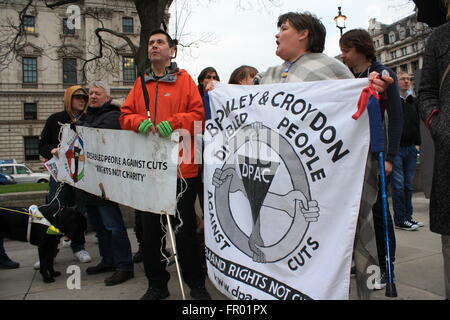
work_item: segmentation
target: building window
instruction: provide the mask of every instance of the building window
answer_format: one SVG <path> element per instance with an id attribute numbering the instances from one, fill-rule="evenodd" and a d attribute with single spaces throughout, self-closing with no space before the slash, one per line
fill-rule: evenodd
<path id="1" fill-rule="evenodd" d="M 76 84 L 77 82 L 77 72 L 76 59 L 74 58 L 64 58 L 63 61 L 63 83 L 66 84 Z"/>
<path id="2" fill-rule="evenodd" d="M 403 48 L 401 48 L 401 52 L 403 56 L 406 55 L 407 55 L 407 48 L 405 47 Z"/>
<path id="3" fill-rule="evenodd" d="M 407 64 L 402 64 L 400 67 L 401 71 L 408 72 L 408 68 Z"/>
<path id="4" fill-rule="evenodd" d="M 25 136 L 24 139 L 24 143 L 25 159 L 26 161 L 31 160 L 39 160 L 39 136 Z"/>
<path id="5" fill-rule="evenodd" d="M 37 58 L 35 57 L 24 57 L 22 58 L 23 76 L 23 82 L 26 83 L 37 83 Z"/>
<path id="6" fill-rule="evenodd" d="M 33 16 L 25 15 L 23 18 L 23 27 L 26 32 L 34 33 L 35 31 L 35 16 Z"/>
<path id="7" fill-rule="evenodd" d="M 391 57 L 391 59 L 393 59 L 397 58 L 397 53 L 395 50 L 390 53 Z"/>
<path id="8" fill-rule="evenodd" d="M 413 52 L 417 52 L 418 50 L 418 43 L 413 43 L 412 46 Z"/>
<path id="9" fill-rule="evenodd" d="M 412 72 L 416 71 L 418 68 L 418 61 L 414 61 L 411 63 L 412 71 Z"/>
<path id="10" fill-rule="evenodd" d="M 123 80 L 126 81 L 134 81 L 136 78 L 136 67 L 134 63 L 134 58 L 132 57 L 123 57 Z"/>
<path id="11" fill-rule="evenodd" d="M 35 103 L 24 103 L 24 120 L 37 120 L 37 104 Z"/>
<path id="12" fill-rule="evenodd" d="M 396 39 L 394 31 L 393 33 L 392 31 L 389 35 L 389 39 L 390 43 L 394 43 Z"/>
<path id="13" fill-rule="evenodd" d="M 122 20 L 123 33 L 132 33 L 134 32 L 133 19 L 132 17 L 123 17 Z"/>
<path id="14" fill-rule="evenodd" d="M 72 28 L 69 28 L 67 25 L 68 18 L 64 18 L 63 21 L 63 34 L 66 35 L 74 35 L 75 33 L 75 28 L 73 25 Z"/>
<path id="15" fill-rule="evenodd" d="M 404 40 L 406 37 L 406 30 L 403 26 L 401 29 L 400 27 L 399 34 L 400 40 Z"/>

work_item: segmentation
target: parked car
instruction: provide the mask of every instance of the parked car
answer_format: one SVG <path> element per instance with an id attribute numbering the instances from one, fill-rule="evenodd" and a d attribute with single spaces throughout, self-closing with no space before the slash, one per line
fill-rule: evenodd
<path id="1" fill-rule="evenodd" d="M 45 183 L 49 182 L 50 178 L 50 173 L 36 173 L 23 164 L 9 163 L 7 164 L 0 164 L 0 173 L 6 174 L 12 176 L 17 183 Z"/>
<path id="2" fill-rule="evenodd" d="M 17 183 L 13 177 L 7 174 L 0 173 L 0 185 L 15 184 Z"/>

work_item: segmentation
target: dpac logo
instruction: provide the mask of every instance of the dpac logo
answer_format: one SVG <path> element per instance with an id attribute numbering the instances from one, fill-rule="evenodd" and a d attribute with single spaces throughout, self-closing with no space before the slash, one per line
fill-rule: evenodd
<path id="1" fill-rule="evenodd" d="M 84 176 L 85 155 L 84 152 L 84 144 L 82 138 L 78 135 L 76 135 L 65 154 L 70 173 L 70 176 L 73 181 L 76 182 L 80 181 Z"/>
<path id="2" fill-rule="evenodd" d="M 310 223 L 318 221 L 319 213 L 318 202 L 312 198 L 306 173 L 299 157 L 288 141 L 276 132 L 259 122 L 255 122 L 242 128 L 239 133 L 231 137 L 227 144 L 233 147 L 221 168 L 217 168 L 213 174 L 212 183 L 215 188 L 215 205 L 217 218 L 224 233 L 237 248 L 256 262 L 263 263 L 270 263 L 280 261 L 292 253 L 305 239 Z M 283 220 L 282 227 L 271 229 L 274 219 Z M 249 203 L 246 210 L 245 202 Z"/>

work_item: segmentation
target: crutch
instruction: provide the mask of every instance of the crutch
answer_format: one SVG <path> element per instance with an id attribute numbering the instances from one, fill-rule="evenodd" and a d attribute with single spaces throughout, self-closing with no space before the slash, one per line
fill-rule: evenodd
<path id="1" fill-rule="evenodd" d="M 384 152 L 384 131 L 382 123 L 379 100 L 379 96 L 371 84 L 368 87 L 364 88 L 358 102 L 358 110 L 352 117 L 353 119 L 357 120 L 366 107 L 369 115 L 370 133 L 370 152 L 378 153 L 378 158 L 380 173 L 380 184 L 382 199 L 384 227 L 385 253 L 387 275 L 388 276 L 385 295 L 388 297 L 397 297 L 397 293 L 395 283 L 394 284 L 391 263 L 390 243 L 388 225 L 388 212 L 387 197 L 385 179 Z"/>
<path id="2" fill-rule="evenodd" d="M 396 286 L 393 280 L 393 275 L 392 271 L 390 245 L 389 233 L 388 224 L 388 211 L 387 196 L 385 180 L 384 151 L 380 151 L 378 157 L 380 172 L 380 185 L 382 198 L 383 212 L 384 231 L 386 259 L 386 267 L 388 279 L 387 280 L 385 296 L 390 297 L 397 297 L 397 293 Z"/>

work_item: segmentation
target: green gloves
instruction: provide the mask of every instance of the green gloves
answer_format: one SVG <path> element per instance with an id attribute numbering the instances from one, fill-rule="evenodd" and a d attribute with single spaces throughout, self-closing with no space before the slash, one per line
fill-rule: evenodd
<path id="1" fill-rule="evenodd" d="M 146 119 L 140 123 L 140 124 L 138 128 L 139 133 L 144 134 L 146 134 L 148 131 L 153 125 L 153 124 L 150 120 Z"/>
<path id="2" fill-rule="evenodd" d="M 162 137 L 166 137 L 170 135 L 173 131 L 173 130 L 169 122 L 170 121 L 161 121 L 157 126 L 157 128 Z M 146 119 L 145 118 L 140 124 L 138 128 L 138 132 L 142 134 L 147 134 L 147 133 L 153 125 L 153 124 L 150 120 Z"/>
<path id="3" fill-rule="evenodd" d="M 173 130 L 169 122 L 167 121 L 161 121 L 157 126 L 157 128 L 160 134 L 165 137 L 169 136 L 173 131 Z"/>

